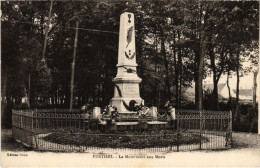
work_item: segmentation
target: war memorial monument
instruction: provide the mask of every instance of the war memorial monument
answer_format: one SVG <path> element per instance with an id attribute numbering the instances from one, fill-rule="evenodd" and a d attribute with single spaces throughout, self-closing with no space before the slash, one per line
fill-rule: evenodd
<path id="1" fill-rule="evenodd" d="M 149 108 L 145 106 L 145 102 L 140 96 L 139 84 L 141 83 L 142 79 L 138 77 L 137 70 L 135 40 L 134 13 L 125 12 L 120 15 L 119 46 L 118 53 L 117 74 L 113 80 L 114 86 L 114 94 L 109 104 L 105 108 L 95 107 L 88 109 L 84 106 L 80 109 L 41 109 L 13 110 L 12 115 L 12 129 L 13 137 L 16 141 L 21 142 L 25 145 L 40 150 L 58 150 L 65 151 L 70 150 L 84 151 L 93 149 L 93 147 L 102 148 L 146 148 L 150 150 L 174 150 L 213 149 L 226 148 L 231 146 L 232 138 L 232 116 L 231 112 L 223 111 L 218 111 L 180 110 L 176 110 L 167 102 L 163 113 L 158 112 L 157 107 L 153 106 Z"/>

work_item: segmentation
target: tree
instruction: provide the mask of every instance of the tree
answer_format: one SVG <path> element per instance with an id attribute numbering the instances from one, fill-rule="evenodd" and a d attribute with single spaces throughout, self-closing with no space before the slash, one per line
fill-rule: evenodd
<path id="1" fill-rule="evenodd" d="M 257 36 L 258 32 L 258 6 L 257 2 L 240 2 L 232 3 L 230 2 L 225 4 L 228 11 L 230 11 L 228 19 L 229 20 L 229 24 L 228 28 L 229 32 L 227 36 L 230 43 L 233 44 L 233 53 L 235 54 L 236 58 L 235 62 L 236 68 L 237 83 L 236 96 L 236 106 L 234 119 L 236 120 L 238 118 L 239 100 L 239 83 L 240 71 L 242 70 L 241 61 L 242 60 L 241 56 L 243 50 L 252 43 L 253 39 L 254 41 Z M 232 37 L 234 38 L 229 38 Z"/>
<path id="2" fill-rule="evenodd" d="M 111 80 L 116 76 L 119 18 L 121 13 L 126 11 L 135 13 L 137 63 L 139 65 L 137 73 L 143 79 L 140 88 L 141 97 L 145 99 L 148 106 L 153 105 L 162 106 L 166 100 L 173 100 L 177 109 L 185 102 L 183 92 L 194 80 L 195 84 L 197 109 L 202 109 L 202 79 L 212 72 L 214 85 L 213 96 L 213 109 L 218 109 L 218 82 L 223 73 L 236 73 L 241 75 L 245 70 L 241 65 L 244 58 L 250 57 L 243 52 L 248 49 L 252 41 L 258 41 L 258 24 L 258 13 L 257 2 L 202 2 L 183 1 L 179 2 L 153 1 L 149 2 L 145 1 L 110 1 L 91 1 L 69 2 L 53 1 L 53 5 L 49 2 L 3 2 L 2 30 L 3 34 L 2 63 L 2 89 L 7 101 L 18 105 L 24 96 L 28 95 L 30 89 L 30 99 L 32 108 L 37 107 L 69 107 L 71 103 L 70 98 L 74 97 L 74 109 L 88 102 L 102 106 L 107 105 L 113 94 L 113 84 Z M 77 19 L 80 22 L 76 55 L 73 88 L 73 96 L 70 96 L 72 79 L 71 64 L 73 60 L 75 32 Z M 44 64 L 41 60 L 44 56 L 46 60 Z"/>

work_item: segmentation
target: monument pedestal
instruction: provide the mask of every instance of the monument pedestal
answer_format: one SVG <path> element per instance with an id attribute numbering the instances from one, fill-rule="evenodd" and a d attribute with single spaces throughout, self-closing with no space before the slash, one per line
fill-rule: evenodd
<path id="1" fill-rule="evenodd" d="M 141 80 L 137 75 L 135 76 L 130 75 L 128 76 L 117 76 L 117 77 L 113 79 L 114 84 L 115 84 L 114 92 L 114 96 L 111 100 L 110 104 L 116 107 L 119 113 L 132 113 L 135 111 L 129 111 L 127 108 L 126 110 L 125 104 L 128 106 L 130 106 L 130 101 L 133 100 L 137 102 L 139 104 L 144 104 L 143 99 L 138 95 L 140 95 L 139 90 L 139 84 L 141 81 Z"/>

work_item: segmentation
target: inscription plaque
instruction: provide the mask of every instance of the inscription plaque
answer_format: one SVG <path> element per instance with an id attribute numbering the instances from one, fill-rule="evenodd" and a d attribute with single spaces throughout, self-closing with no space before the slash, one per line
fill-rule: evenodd
<path id="1" fill-rule="evenodd" d="M 132 85 L 134 84 L 130 85 L 124 85 L 124 95 L 130 97 L 136 97 L 136 95 L 139 95 L 139 89 L 138 85 Z"/>

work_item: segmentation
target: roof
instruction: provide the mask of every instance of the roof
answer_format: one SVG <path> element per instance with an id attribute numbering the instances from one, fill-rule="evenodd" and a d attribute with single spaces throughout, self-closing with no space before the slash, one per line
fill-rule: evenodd
<path id="1" fill-rule="evenodd" d="M 239 89 L 239 96 L 247 96 L 245 97 L 249 96 L 252 96 L 253 94 L 253 93 L 252 89 Z M 236 89 L 233 89 L 234 93 L 236 93 Z"/>
<path id="2" fill-rule="evenodd" d="M 192 86 L 188 88 L 187 87 L 186 94 L 191 95 L 195 95 L 195 86 Z M 208 90 L 213 91 L 214 85 L 212 84 L 204 84 L 203 86 L 203 90 Z M 219 94 L 224 87 L 225 87 L 226 83 L 219 83 L 218 86 L 218 92 Z"/>

